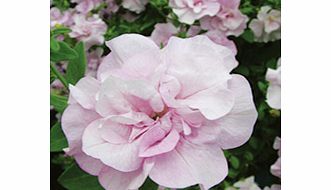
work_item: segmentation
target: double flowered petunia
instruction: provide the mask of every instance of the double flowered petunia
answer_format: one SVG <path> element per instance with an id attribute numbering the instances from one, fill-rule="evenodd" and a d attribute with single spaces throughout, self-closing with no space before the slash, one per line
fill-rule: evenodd
<path id="1" fill-rule="evenodd" d="M 266 101 L 271 108 L 277 109 L 281 109 L 281 60 L 279 57 L 277 64 L 277 69 L 272 69 L 268 68 L 266 75 L 266 79 L 269 83 L 269 86 L 267 90 L 267 97 Z"/>
<path id="2" fill-rule="evenodd" d="M 102 36 L 106 33 L 107 29 L 107 26 L 103 20 L 99 18 L 99 16 L 95 14 L 90 17 L 86 17 L 85 15 L 81 14 L 77 14 L 73 16 L 74 23 L 75 24 L 70 27 L 72 31 L 69 34 L 70 37 L 75 38 L 78 40 L 85 42 L 86 46 L 86 50 L 87 49 L 94 45 L 99 45 L 103 44 L 104 40 L 104 36 Z"/>
<path id="3" fill-rule="evenodd" d="M 221 7 L 218 13 L 214 16 L 207 16 L 203 17 L 200 21 L 201 25 L 202 28 L 206 30 L 217 30 L 223 33 L 227 36 L 238 36 L 242 34 L 246 27 L 246 23 L 248 22 L 248 17 L 240 12 L 239 8 L 240 2 L 240 0 L 219 0 Z"/>
<path id="4" fill-rule="evenodd" d="M 277 40 L 281 38 L 281 12 L 278 10 L 273 9 L 272 10 L 270 6 L 263 6 L 258 13 L 257 18 L 258 19 L 254 19 L 250 22 L 249 27 L 253 32 L 255 36 L 255 40 L 259 42 L 264 42 L 273 41 Z"/>
<path id="5" fill-rule="evenodd" d="M 73 156 L 82 169 L 91 174 L 98 176 L 101 185 L 108 190 L 138 189 L 148 177 L 161 186 L 172 188 L 183 188 L 197 184 L 207 189 L 219 183 L 226 177 L 228 170 L 227 163 L 222 150 L 238 147 L 245 143 L 251 135 L 257 116 L 249 83 L 245 78 L 239 75 L 230 73 L 238 64 L 231 50 L 223 46 L 213 43 L 208 37 L 199 35 L 191 38 L 183 39 L 175 37 L 171 37 L 166 46 L 161 50 L 150 38 L 135 34 L 124 34 L 106 43 L 112 52 L 104 58 L 98 70 L 97 79 L 88 76 L 81 79 L 75 86 L 70 85 L 69 105 L 62 116 L 62 128 L 68 140 L 69 146 L 66 150 L 67 154 Z"/>
<path id="6" fill-rule="evenodd" d="M 220 9 L 220 4 L 219 0 L 169 0 L 169 5 L 172 9 L 175 14 L 179 17 L 179 21 L 188 24 L 193 24 L 195 20 L 197 20 L 205 16 L 213 16 L 217 14 L 217 13 Z"/>

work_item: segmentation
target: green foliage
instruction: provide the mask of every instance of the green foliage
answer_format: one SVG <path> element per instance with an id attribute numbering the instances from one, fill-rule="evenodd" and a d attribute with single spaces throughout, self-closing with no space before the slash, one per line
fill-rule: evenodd
<path id="1" fill-rule="evenodd" d="M 76 51 L 78 55 L 75 59 L 70 60 L 66 71 L 66 78 L 69 84 L 75 85 L 78 81 L 80 79 L 83 77 L 84 77 L 86 69 L 87 61 L 85 50 L 83 42 L 78 42 L 80 43 L 77 43 L 74 49 L 75 53 Z"/>
<path id="2" fill-rule="evenodd" d="M 62 185 L 69 190 L 102 190 L 105 188 L 102 188 L 98 181 L 98 179 L 96 176 L 92 176 L 82 171 L 76 163 L 73 163 L 70 167 L 66 169 L 58 179 L 58 182 Z"/>
<path id="3" fill-rule="evenodd" d="M 147 178 L 143 185 L 138 189 L 141 190 L 156 190 L 158 189 L 158 185 L 149 178 Z"/>
<path id="4" fill-rule="evenodd" d="M 52 3 L 53 5 L 63 11 L 64 10 L 68 9 L 70 6 L 70 0 L 53 0 Z"/>
<path id="5" fill-rule="evenodd" d="M 58 152 L 64 150 L 62 149 L 68 147 L 68 144 L 63 132 L 62 131 L 61 126 L 59 122 L 58 122 L 51 128 L 50 139 L 50 148 L 51 152 Z"/>
<path id="6" fill-rule="evenodd" d="M 50 103 L 54 108 L 56 111 L 62 113 L 67 106 L 67 104 L 68 98 L 64 96 L 57 95 L 53 93 L 51 93 L 50 98 Z"/>
<path id="7" fill-rule="evenodd" d="M 69 46 L 66 42 L 60 41 L 58 41 L 59 49 L 56 51 L 51 48 L 51 61 L 56 62 L 67 60 L 69 60 L 76 59 L 78 56 L 77 52 Z"/>
<path id="8" fill-rule="evenodd" d="M 72 31 L 71 30 L 71 29 L 64 27 L 57 27 L 51 31 L 51 36 L 55 38 L 56 37 L 60 35 L 64 35 Z"/>

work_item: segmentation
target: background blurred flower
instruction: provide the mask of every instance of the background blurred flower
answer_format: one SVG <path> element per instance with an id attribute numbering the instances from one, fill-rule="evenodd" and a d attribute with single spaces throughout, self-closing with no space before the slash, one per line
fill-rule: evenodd
<path id="1" fill-rule="evenodd" d="M 240 12 L 239 8 L 240 2 L 240 0 L 219 0 L 221 7 L 219 11 L 215 16 L 211 17 L 212 16 L 207 16 L 203 17 L 200 21 L 201 25 L 202 28 L 206 30 L 218 30 L 224 32 L 227 36 L 232 35 L 237 36 L 241 35 L 246 27 L 246 24 L 248 20 L 248 17 Z"/>
<path id="2" fill-rule="evenodd" d="M 74 13 L 71 9 L 61 12 L 58 8 L 54 7 L 50 9 L 50 26 L 53 27 L 57 25 L 70 26 L 73 24 L 73 18 L 72 18 Z"/>
<path id="3" fill-rule="evenodd" d="M 279 151 L 277 152 L 279 157 L 275 163 L 271 166 L 270 172 L 274 175 L 280 178 L 281 176 L 281 139 L 278 137 L 276 137 L 273 147 L 276 151 L 277 150 Z"/>
<path id="4" fill-rule="evenodd" d="M 266 101 L 271 108 L 277 109 L 281 109 L 281 60 L 279 57 L 277 64 L 277 69 L 272 69 L 268 68 L 266 75 L 266 80 L 269 82 L 269 86 L 267 90 L 267 99 Z"/>
<path id="5" fill-rule="evenodd" d="M 257 16 L 257 19 L 254 19 L 250 22 L 249 27 L 253 32 L 255 36 L 255 40 L 259 42 L 263 42 L 274 41 L 280 39 L 281 21 L 281 12 L 278 10 L 273 9 L 272 10 L 270 6 L 262 6 Z"/>
<path id="6" fill-rule="evenodd" d="M 254 180 L 254 176 L 250 176 L 252 177 L 249 177 L 243 180 L 237 182 L 232 186 L 234 187 L 230 187 L 225 190 L 261 190 L 261 188 L 256 184 Z"/>
<path id="7" fill-rule="evenodd" d="M 179 21 L 180 21 L 187 24 L 193 24 L 195 20 L 197 20 L 207 15 L 212 16 L 216 15 L 220 8 L 220 3 L 216 0 L 170 0 L 168 5 L 172 8 L 174 13 L 179 17 Z"/>
<path id="8" fill-rule="evenodd" d="M 175 35 L 179 32 L 179 28 L 176 28 L 173 24 L 169 23 L 159 23 L 154 26 L 154 29 L 151 35 L 151 39 L 159 46 L 165 46 L 170 38 L 170 37 Z"/>
<path id="9" fill-rule="evenodd" d="M 107 29 L 107 25 L 97 16 L 99 15 L 94 15 L 91 17 L 86 18 L 85 15 L 80 14 L 76 14 L 74 17 L 74 23 L 75 24 L 70 27 L 72 31 L 72 32 L 69 33 L 70 37 L 75 38 L 78 40 L 85 42 L 85 46 L 87 50 L 88 49 L 93 45 L 99 45 L 103 43 L 104 41 L 104 36 L 102 36 L 106 33 Z"/>
<path id="10" fill-rule="evenodd" d="M 148 2 L 148 0 L 123 0 L 122 5 L 125 8 L 138 14 L 145 10 L 145 6 Z"/>
<path id="11" fill-rule="evenodd" d="M 76 10 L 83 14 L 85 14 L 89 12 L 95 8 L 100 5 L 100 3 L 104 0 L 70 0 L 72 1 L 70 2 L 77 3 Z"/>

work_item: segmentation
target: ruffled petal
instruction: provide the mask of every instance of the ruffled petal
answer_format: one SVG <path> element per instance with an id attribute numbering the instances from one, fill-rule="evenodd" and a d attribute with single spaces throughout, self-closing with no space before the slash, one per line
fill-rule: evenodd
<path id="1" fill-rule="evenodd" d="M 193 185 L 197 184 L 201 184 L 206 189 L 208 189 L 222 181 L 226 177 L 228 170 L 227 162 L 221 150 L 216 147 L 210 146 L 199 146 L 195 145 L 183 140 L 177 146 L 174 150 L 168 153 L 155 157 L 155 164 L 150 173 L 150 178 L 158 184 L 166 187 L 173 188 L 184 188 Z"/>
<path id="2" fill-rule="evenodd" d="M 217 121 L 221 130 L 220 135 L 219 133 L 221 146 L 223 149 L 227 149 L 234 148 L 240 146 L 247 141 L 253 132 L 253 128 L 257 118 L 257 112 L 253 101 L 252 92 L 249 84 L 247 80 L 243 77 L 239 75 L 234 74 L 229 82 L 229 88 L 235 96 L 235 102 L 233 107 L 231 111 L 226 115 L 222 118 Z"/>

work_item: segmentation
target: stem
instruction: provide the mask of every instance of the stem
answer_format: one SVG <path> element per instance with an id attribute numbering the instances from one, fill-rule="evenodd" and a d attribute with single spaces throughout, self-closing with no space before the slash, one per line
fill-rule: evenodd
<path id="1" fill-rule="evenodd" d="M 54 63 L 51 62 L 50 65 L 51 70 L 55 75 L 61 82 L 67 90 L 69 90 L 68 83 L 61 73 L 57 70 L 54 64 Z"/>

